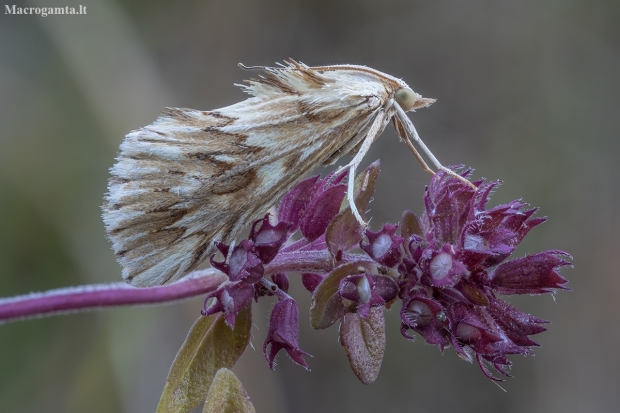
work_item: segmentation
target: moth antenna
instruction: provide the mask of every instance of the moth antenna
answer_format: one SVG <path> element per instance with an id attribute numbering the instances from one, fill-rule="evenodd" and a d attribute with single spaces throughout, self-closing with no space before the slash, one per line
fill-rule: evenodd
<path id="1" fill-rule="evenodd" d="M 238 63 L 238 67 L 239 67 L 244 70 L 248 71 L 257 70 L 265 70 L 269 68 L 266 66 L 246 66 L 242 63 Z"/>

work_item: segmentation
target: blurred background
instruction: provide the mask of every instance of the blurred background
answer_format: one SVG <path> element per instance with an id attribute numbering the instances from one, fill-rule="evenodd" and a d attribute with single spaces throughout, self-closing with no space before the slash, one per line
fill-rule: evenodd
<path id="1" fill-rule="evenodd" d="M 387 314 L 387 350 L 379 380 L 367 387 L 357 381 L 337 340 L 337 327 L 315 333 L 307 323 L 308 296 L 295 279 L 292 287 L 301 307 L 301 348 L 312 354 L 309 373 L 281 355 L 275 372 L 269 371 L 260 350 L 267 330 L 267 314 L 273 303 L 263 299 L 254 315 L 253 344 L 235 368 L 259 413 L 412 411 L 417 412 L 612 412 L 620 406 L 620 332 L 619 221 L 620 85 L 620 2 L 605 0 L 380 0 L 226 0 L 200 1 L 74 0 L 13 2 L 17 7 L 86 5 L 86 16 L 0 15 L 0 297 L 80 284 L 119 281 L 120 269 L 105 238 L 99 211 L 110 167 L 123 136 L 131 130 L 152 123 L 165 105 L 211 110 L 246 98 L 234 85 L 251 76 L 235 65 L 271 65 L 290 56 L 310 65 L 345 63 L 366 65 L 404 79 L 417 93 L 439 99 L 432 107 L 410 115 L 423 139 L 445 165 L 462 163 L 476 168 L 476 177 L 505 180 L 491 202 L 495 204 L 522 197 L 550 220 L 531 232 L 519 248 L 518 255 L 549 249 L 562 249 L 574 255 L 575 268 L 562 271 L 575 291 L 540 297 L 520 297 L 513 301 L 523 310 L 552 321 L 547 332 L 533 338 L 542 344 L 533 358 L 513 357 L 515 378 L 504 383 L 505 393 L 484 377 L 477 367 L 458 359 L 451 348 L 443 355 L 420 339 L 413 343 L 400 337 L 397 309 Z M 171 362 L 203 305 L 201 297 L 176 305 L 119 309 L 0 325 L 0 412 L 154 412 Z M 423 188 L 429 179 L 389 127 L 372 148 L 362 167 L 380 157 L 383 169 L 371 211 L 374 224 L 397 221 L 405 208 L 421 213 Z"/>

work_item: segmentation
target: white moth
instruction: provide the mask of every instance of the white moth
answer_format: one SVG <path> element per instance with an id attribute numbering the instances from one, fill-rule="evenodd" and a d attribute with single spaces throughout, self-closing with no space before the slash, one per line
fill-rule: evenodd
<path id="1" fill-rule="evenodd" d="M 412 145 L 414 139 L 436 167 L 455 175 L 440 164 L 420 139 L 406 112 L 427 106 L 434 102 L 412 91 L 403 81 L 368 67 L 351 65 L 312 67 L 290 60 L 279 67 L 241 67 L 245 69 L 260 69 L 265 73 L 242 88 L 253 97 L 233 105 L 212 111 L 169 108 L 152 124 L 129 133 L 121 144 L 117 162 L 112 168 L 103 210 L 103 220 L 116 257 L 123 267 L 123 278 L 135 286 L 151 286 L 165 284 L 181 278 L 215 252 L 214 241 L 231 243 L 244 228 L 260 217 L 285 193 L 318 166 L 331 164 L 347 153 L 355 156 L 344 168 L 349 168 L 348 198 L 357 219 L 365 225 L 352 200 L 355 170 L 373 142 L 392 118 L 398 135 L 409 147 L 426 170 L 433 173 Z"/>

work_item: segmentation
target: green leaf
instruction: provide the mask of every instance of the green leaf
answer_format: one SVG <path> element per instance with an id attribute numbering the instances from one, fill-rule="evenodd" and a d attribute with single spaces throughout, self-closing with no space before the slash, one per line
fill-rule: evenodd
<path id="1" fill-rule="evenodd" d="M 408 242 L 410 237 L 415 234 L 424 237 L 424 235 L 418 218 L 411 210 L 405 210 L 401 218 L 400 227 L 401 235 L 405 241 L 405 246 L 408 247 Z"/>
<path id="2" fill-rule="evenodd" d="M 347 313 L 343 319 L 340 329 L 340 342 L 346 353 L 351 367 L 354 373 L 363 384 L 370 384 L 374 382 L 378 376 L 383 358 L 384 354 L 386 341 L 385 336 L 385 324 L 383 307 L 372 307 L 368 318 L 363 318 L 357 313 Z"/>
<path id="3" fill-rule="evenodd" d="M 331 253 L 336 258 L 339 251 L 344 252 L 359 243 L 363 236 L 363 229 L 354 216 L 345 197 L 341 206 L 340 212 L 330 223 L 326 231 L 326 242 Z M 380 173 L 380 162 L 377 160 L 356 177 L 354 194 L 355 204 L 360 214 L 363 218 L 374 193 L 376 182 Z"/>
<path id="4" fill-rule="evenodd" d="M 224 323 L 224 315 L 220 313 L 199 318 L 192 327 L 186 339 L 178 353 L 172 365 L 156 413 L 184 413 L 190 411 L 204 401 L 210 386 L 217 371 L 222 368 L 232 368 L 249 343 L 251 323 L 251 305 L 247 305 L 236 317 L 234 330 Z"/>
<path id="5" fill-rule="evenodd" d="M 332 325 L 346 313 L 346 309 L 338 292 L 340 281 L 347 276 L 356 274 L 367 273 L 377 273 L 376 263 L 359 261 L 345 264 L 331 271 L 325 279 L 318 285 L 313 294 L 310 310 L 310 324 L 315 329 L 324 329 Z"/>
<path id="6" fill-rule="evenodd" d="M 208 393 L 206 402 L 204 406 L 203 413 L 254 413 L 256 412 L 242 384 L 234 374 L 228 368 L 223 368 L 218 370 L 214 378 Z"/>

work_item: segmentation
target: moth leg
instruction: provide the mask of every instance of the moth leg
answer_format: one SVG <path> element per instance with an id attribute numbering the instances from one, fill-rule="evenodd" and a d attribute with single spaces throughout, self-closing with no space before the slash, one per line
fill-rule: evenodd
<path id="1" fill-rule="evenodd" d="M 473 188 L 474 189 L 478 188 L 468 180 L 451 170 L 443 166 L 426 146 L 419 136 L 414 126 L 402 108 L 395 102 L 393 106 L 396 110 L 396 114 L 408 138 L 413 138 L 438 169 L 443 171 Z"/>
<path id="2" fill-rule="evenodd" d="M 398 136 L 408 147 L 416 158 L 424 170 L 434 176 L 435 172 L 430 168 L 418 152 L 407 135 L 402 125 L 399 120 L 395 117 L 393 117 L 394 126 Z"/>
<path id="3" fill-rule="evenodd" d="M 376 116 L 372 124 L 369 129 L 367 134 L 353 159 L 346 165 L 340 168 L 339 171 L 349 168 L 347 195 L 347 199 L 353 214 L 357 221 L 361 224 L 363 228 L 366 228 L 368 224 L 362 218 L 356 206 L 354 198 L 355 174 L 355 170 L 359 165 L 377 136 L 383 130 L 385 117 L 386 116 L 385 111 L 381 110 Z"/>

